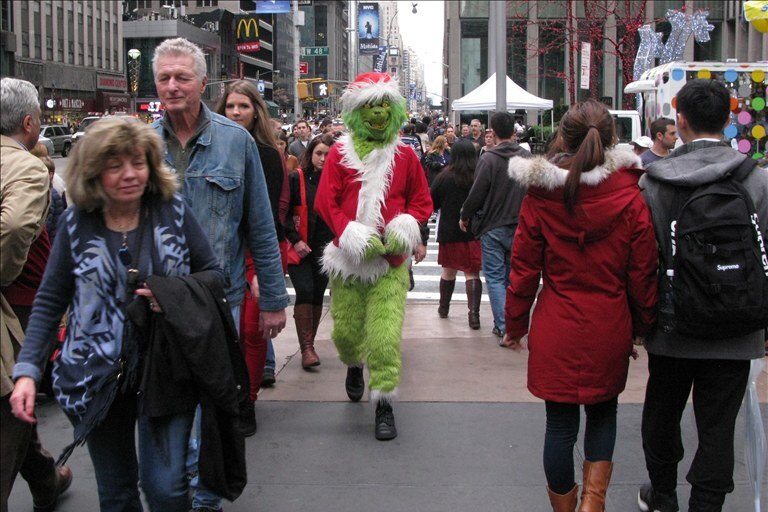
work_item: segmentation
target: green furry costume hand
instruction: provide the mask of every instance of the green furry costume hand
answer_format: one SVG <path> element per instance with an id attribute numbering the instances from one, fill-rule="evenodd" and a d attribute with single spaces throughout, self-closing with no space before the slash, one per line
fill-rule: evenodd
<path id="1" fill-rule="evenodd" d="M 405 240 L 395 235 L 391 234 L 387 237 L 385 248 L 387 254 L 405 254 L 408 250 L 408 246 Z"/>
<path id="2" fill-rule="evenodd" d="M 364 253 L 363 258 L 365 261 L 369 261 L 375 258 L 386 254 L 386 249 L 380 237 L 376 235 L 369 237 Z"/>

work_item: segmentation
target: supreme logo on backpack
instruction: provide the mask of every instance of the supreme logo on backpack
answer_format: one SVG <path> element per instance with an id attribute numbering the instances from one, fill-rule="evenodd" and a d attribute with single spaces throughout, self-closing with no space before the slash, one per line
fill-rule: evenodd
<path id="1" fill-rule="evenodd" d="M 728 177 L 699 187 L 686 199 L 671 227 L 672 266 L 662 270 L 671 288 L 674 307 L 674 329 L 683 335 L 709 339 L 717 339 L 741 336 L 765 328 L 768 324 L 768 258 L 761 228 L 761 223 L 748 192 L 741 183 L 755 165 L 755 160 L 748 159 Z"/>

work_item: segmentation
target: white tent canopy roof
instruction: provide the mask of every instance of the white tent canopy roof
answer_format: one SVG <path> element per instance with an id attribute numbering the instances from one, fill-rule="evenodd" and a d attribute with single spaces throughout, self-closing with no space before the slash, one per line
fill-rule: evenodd
<path id="1" fill-rule="evenodd" d="M 467 110 L 476 111 L 496 110 L 496 77 L 495 72 L 481 85 L 463 97 L 454 101 L 451 106 L 452 110 L 461 111 Z M 528 92 L 514 82 L 506 76 L 506 106 L 508 111 L 520 109 L 527 109 L 544 110 L 553 108 L 553 101 L 538 97 Z"/>

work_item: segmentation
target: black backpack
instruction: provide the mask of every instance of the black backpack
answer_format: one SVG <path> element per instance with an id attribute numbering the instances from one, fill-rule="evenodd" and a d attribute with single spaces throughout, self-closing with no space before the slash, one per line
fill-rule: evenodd
<path id="1" fill-rule="evenodd" d="M 742 336 L 766 328 L 768 324 L 768 258 L 760 224 L 753 202 L 742 182 L 757 163 L 748 158 L 738 168 L 723 179 L 700 186 L 684 198 L 685 192 L 676 191 L 677 215 L 670 224 L 671 254 L 662 255 L 659 326 L 666 332 L 676 331 L 685 336 L 708 339 L 718 339 Z"/>

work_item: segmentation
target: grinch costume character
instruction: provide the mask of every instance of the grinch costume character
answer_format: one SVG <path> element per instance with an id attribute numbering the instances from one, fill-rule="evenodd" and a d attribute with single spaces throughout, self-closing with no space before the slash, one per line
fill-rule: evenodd
<path id="1" fill-rule="evenodd" d="M 334 325 L 331 335 L 341 359 L 347 366 L 346 391 L 351 401 L 359 401 L 364 393 L 363 364 L 368 363 L 369 375 L 370 400 L 376 403 L 375 437 L 380 440 L 393 439 L 397 434 L 392 407 L 400 377 L 400 344 L 409 278 L 406 259 L 421 242 L 419 224 L 427 221 L 432 212 L 432 203 L 424 172 L 414 151 L 399 141 L 398 133 L 401 124 L 406 121 L 405 102 L 396 84 L 386 73 L 364 73 L 348 86 L 341 98 L 343 118 L 350 133 L 337 141 L 328 154 L 314 204 L 315 210 L 337 236 L 326 248 L 322 260 L 323 270 L 330 276 L 331 308 Z"/>

